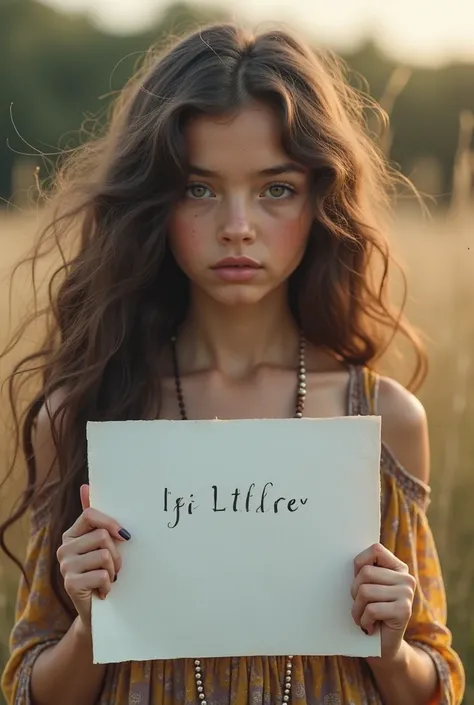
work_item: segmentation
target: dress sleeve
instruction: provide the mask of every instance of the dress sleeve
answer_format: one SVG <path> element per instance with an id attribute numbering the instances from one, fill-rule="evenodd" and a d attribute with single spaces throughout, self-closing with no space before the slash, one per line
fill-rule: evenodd
<path id="1" fill-rule="evenodd" d="M 8 705 L 31 705 L 30 687 L 31 675 L 34 663 L 42 651 L 60 641 L 72 624 L 72 620 L 53 592 L 50 581 L 50 535 L 47 515 L 44 506 L 36 509 L 30 518 L 30 535 L 28 543 L 25 564 L 25 570 L 30 588 L 22 575 L 17 596 L 15 623 L 10 639 L 10 656 L 2 677 L 2 688 Z"/>
<path id="2" fill-rule="evenodd" d="M 417 584 L 412 615 L 405 637 L 410 644 L 427 652 L 434 661 L 438 674 L 440 691 L 436 704 L 441 705 L 461 705 L 465 687 L 465 675 L 461 661 L 452 647 L 452 637 L 447 625 L 447 610 L 445 589 L 435 542 L 425 513 L 429 502 L 429 488 L 407 473 L 397 463 L 388 449 L 384 448 L 383 453 L 385 472 L 382 479 L 383 498 L 382 515 L 382 543 L 393 553 L 408 565 L 410 572 L 417 580 Z"/>

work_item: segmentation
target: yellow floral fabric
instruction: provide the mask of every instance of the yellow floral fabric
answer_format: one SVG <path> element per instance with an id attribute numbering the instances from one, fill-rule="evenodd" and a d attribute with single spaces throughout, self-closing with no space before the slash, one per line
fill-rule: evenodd
<path id="1" fill-rule="evenodd" d="M 383 446 L 381 459 L 382 517 L 381 542 L 407 564 L 418 583 L 412 616 L 406 635 L 407 641 L 423 649 L 433 658 L 439 676 L 440 694 L 436 702 L 440 705 L 460 705 L 464 690 L 464 673 L 462 665 L 451 645 L 451 635 L 446 626 L 446 599 L 437 553 L 425 512 L 429 502 L 429 488 L 404 471 L 387 447 Z M 31 705 L 30 682 L 32 667 L 41 651 L 58 642 L 70 626 L 70 620 L 54 596 L 48 578 L 49 530 L 45 508 L 32 515 L 31 534 L 27 552 L 26 570 L 31 583 L 31 592 L 22 579 L 19 587 L 16 624 L 11 636 L 11 656 L 3 676 L 2 685 L 8 705 Z M 108 666 L 103 691 L 97 705 L 198 705 L 192 660 L 120 663 Z M 364 659 L 341 657 L 295 657 L 293 663 L 293 683 L 290 702 L 299 705 L 383 705 L 368 666 Z M 283 657 L 224 658 L 203 660 L 204 685 L 208 705 L 274 705 L 282 702 L 285 661 Z M 366 369 L 352 368 L 349 391 L 348 414 L 374 414 L 378 378 Z"/>

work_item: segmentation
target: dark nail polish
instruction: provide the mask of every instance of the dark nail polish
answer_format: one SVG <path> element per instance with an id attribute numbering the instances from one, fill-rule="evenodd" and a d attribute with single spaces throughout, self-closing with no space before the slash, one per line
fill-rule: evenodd
<path id="1" fill-rule="evenodd" d="M 117 580 L 117 576 L 118 577 L 116 573 L 115 575 L 113 583 L 114 581 L 114 584 Z"/>
<path id="2" fill-rule="evenodd" d="M 361 627 L 362 630 L 365 635 L 368 635 L 368 632 L 365 628 Z"/>
<path id="3" fill-rule="evenodd" d="M 123 539 L 128 541 L 129 540 L 131 539 L 131 535 L 126 529 L 122 528 L 121 528 L 118 533 Z"/>

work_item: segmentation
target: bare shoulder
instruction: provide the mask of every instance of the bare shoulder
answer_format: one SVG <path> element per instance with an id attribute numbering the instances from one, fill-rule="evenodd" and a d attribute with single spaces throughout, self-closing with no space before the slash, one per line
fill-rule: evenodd
<path id="1" fill-rule="evenodd" d="M 65 413 L 62 408 L 68 392 L 64 387 L 52 393 L 41 407 L 37 417 L 32 438 L 35 460 L 37 479 L 37 486 L 41 487 L 43 484 L 53 482 L 59 478 L 59 472 L 56 460 L 57 453 L 55 439 L 59 433 L 64 432 L 64 419 Z"/>
<path id="2" fill-rule="evenodd" d="M 427 418 L 425 410 L 419 399 L 394 380 L 386 377 L 380 377 L 378 408 L 382 421 L 382 436 L 383 440 L 406 471 L 428 485 L 430 476 L 429 438 Z"/>

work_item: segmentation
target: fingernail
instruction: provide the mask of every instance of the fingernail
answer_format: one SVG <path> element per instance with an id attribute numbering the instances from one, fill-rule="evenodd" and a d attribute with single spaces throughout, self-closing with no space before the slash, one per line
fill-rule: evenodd
<path id="1" fill-rule="evenodd" d="M 361 627 L 361 629 L 365 635 L 368 635 L 368 632 L 365 628 Z"/>
<path id="2" fill-rule="evenodd" d="M 127 541 L 131 539 L 131 535 L 126 529 L 122 528 L 118 531 L 118 533 L 123 539 Z"/>
<path id="3" fill-rule="evenodd" d="M 114 584 L 117 580 L 117 576 L 118 577 L 116 573 L 115 575 L 113 583 L 114 581 Z"/>

